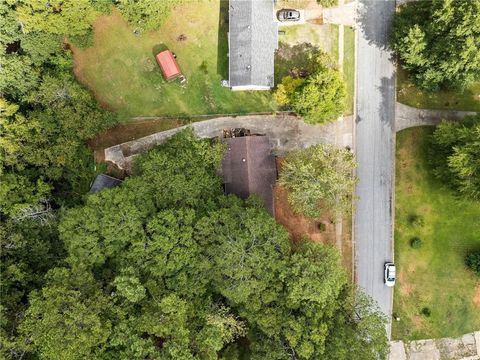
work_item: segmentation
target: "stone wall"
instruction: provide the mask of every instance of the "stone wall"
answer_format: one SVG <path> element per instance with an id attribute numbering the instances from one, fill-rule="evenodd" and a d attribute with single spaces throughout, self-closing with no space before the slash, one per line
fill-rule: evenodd
<path id="1" fill-rule="evenodd" d="M 480 360 L 480 331 L 466 334 L 458 338 L 449 338 L 422 340 L 408 342 L 398 341 L 394 341 L 390 342 L 390 351 L 389 360 Z"/>

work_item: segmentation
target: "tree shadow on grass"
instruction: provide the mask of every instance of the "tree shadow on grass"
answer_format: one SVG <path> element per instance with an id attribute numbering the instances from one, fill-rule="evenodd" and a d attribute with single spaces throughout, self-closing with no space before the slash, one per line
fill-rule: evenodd
<path id="1" fill-rule="evenodd" d="M 218 38 L 217 43 L 217 72 L 221 77 L 223 79 L 228 79 L 228 37 L 229 21 L 228 4 L 229 4 L 227 0 L 221 0 L 219 8 Z"/>
<path id="2" fill-rule="evenodd" d="M 315 53 L 323 53 L 321 49 L 309 43 L 305 43 L 294 45 L 290 45 L 281 43 L 275 54 L 274 73 L 274 81 L 276 85 L 280 84 L 282 80 L 285 76 L 292 75 L 303 72 L 307 75 L 315 70 Z"/>
<path id="3" fill-rule="evenodd" d="M 159 53 L 165 50 L 168 50 L 168 48 L 164 43 L 160 43 L 155 45 L 152 47 L 152 54 L 154 58 L 158 53 Z"/>

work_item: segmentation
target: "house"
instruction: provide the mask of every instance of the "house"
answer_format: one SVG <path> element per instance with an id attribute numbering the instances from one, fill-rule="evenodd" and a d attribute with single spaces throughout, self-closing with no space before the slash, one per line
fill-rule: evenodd
<path id="1" fill-rule="evenodd" d="M 274 16 L 274 0 L 229 0 L 229 31 L 228 35 L 229 49 L 229 85 L 232 90 L 268 90 L 274 86 L 274 57 L 275 51 L 278 47 L 278 26 Z"/>
<path id="2" fill-rule="evenodd" d="M 99 174 L 95 179 L 91 187 L 89 192 L 91 193 L 95 193 L 100 191 L 106 188 L 112 188 L 117 186 L 121 184 L 122 182 L 123 181 L 112 177 L 105 174 Z"/>
<path id="3" fill-rule="evenodd" d="M 221 174 L 223 178 L 225 191 L 228 194 L 234 194 L 241 198 L 245 199 L 252 194 L 257 194 L 263 201 L 267 210 L 273 215 L 274 210 L 273 197 L 273 185 L 275 184 L 277 176 L 275 157 L 276 156 L 272 155 L 268 137 L 264 136 L 243 136 L 223 139 L 227 146 L 227 150 L 222 161 Z"/>
<path id="4" fill-rule="evenodd" d="M 156 55 L 156 60 L 161 69 L 161 70 L 166 81 L 170 81 L 179 78 L 183 78 L 183 74 L 182 74 L 179 66 L 173 54 L 170 50 L 166 50 L 161 52 Z"/>

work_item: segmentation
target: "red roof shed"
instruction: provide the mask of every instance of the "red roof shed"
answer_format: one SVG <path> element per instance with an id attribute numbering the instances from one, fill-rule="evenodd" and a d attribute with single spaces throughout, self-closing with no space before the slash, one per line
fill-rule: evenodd
<path id="1" fill-rule="evenodd" d="M 181 76 L 182 74 L 178 64 L 175 58 L 170 50 L 165 50 L 156 55 L 156 59 L 162 71 L 164 78 L 168 81 L 172 80 Z"/>

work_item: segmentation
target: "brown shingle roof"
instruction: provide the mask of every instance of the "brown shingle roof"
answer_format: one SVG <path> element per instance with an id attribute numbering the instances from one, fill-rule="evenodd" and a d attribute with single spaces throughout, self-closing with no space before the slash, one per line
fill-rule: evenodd
<path id="1" fill-rule="evenodd" d="M 222 174 L 225 186 L 225 192 L 228 194 L 234 194 L 244 199 L 251 194 L 257 194 L 264 202 L 265 206 L 270 213 L 273 214 L 273 186 L 277 178 L 275 158 L 271 153 L 269 142 L 267 136 L 245 136 L 247 137 L 228 138 L 224 140 L 228 147 L 222 162 Z"/>

